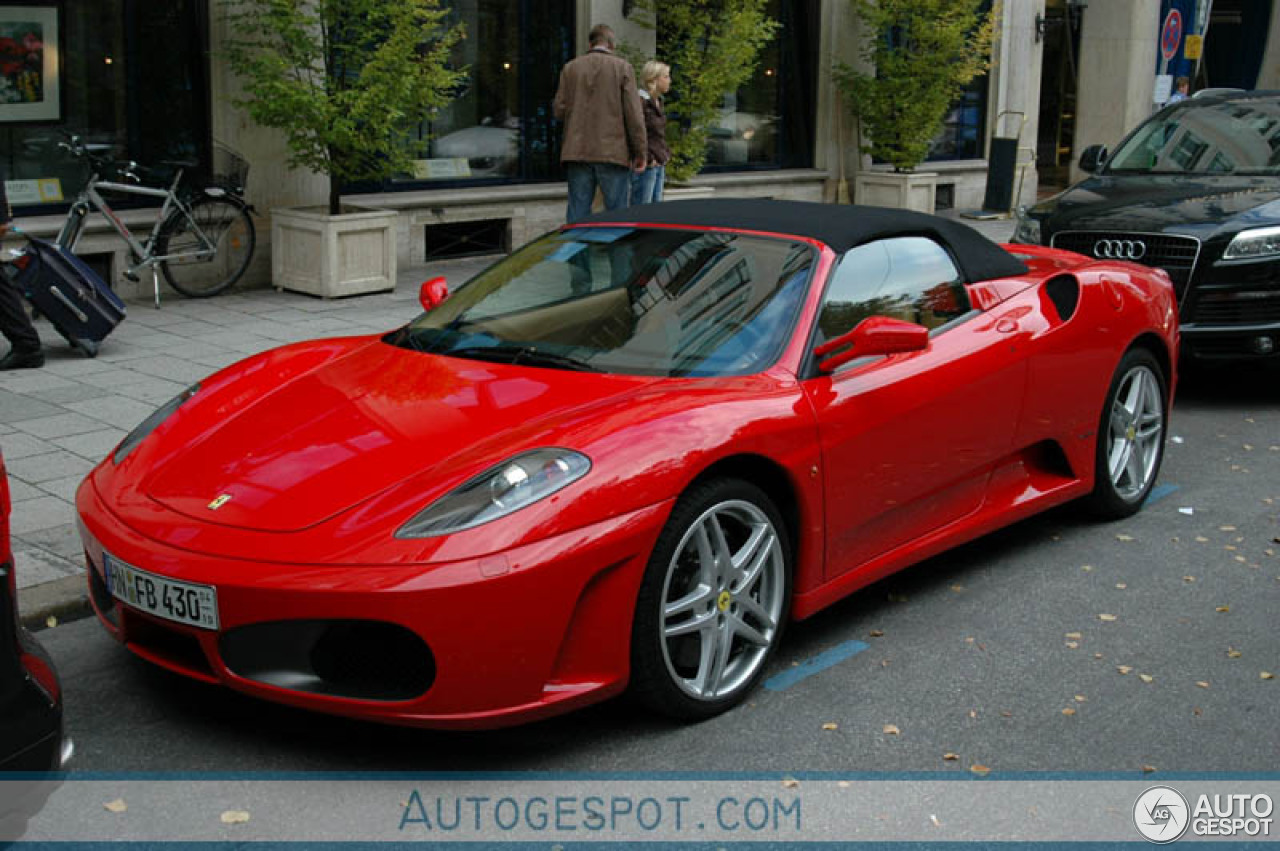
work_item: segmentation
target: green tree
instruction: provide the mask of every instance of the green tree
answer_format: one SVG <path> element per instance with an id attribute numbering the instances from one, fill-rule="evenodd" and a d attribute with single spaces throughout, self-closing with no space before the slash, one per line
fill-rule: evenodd
<path id="1" fill-rule="evenodd" d="M 926 157 L 930 141 L 941 131 L 945 115 L 971 80 L 988 69 L 995 10 L 982 14 L 983 0 L 852 0 L 854 11 L 865 27 L 861 56 L 875 69 L 868 74 L 840 62 L 832 73 L 850 111 L 860 123 L 863 152 L 891 164 L 897 172 L 910 172 Z"/>
<path id="2" fill-rule="evenodd" d="M 226 0 L 231 34 L 225 50 L 231 68 L 242 80 L 246 97 L 236 101 L 258 124 L 284 131 L 289 149 L 288 166 L 306 168 L 329 176 L 329 213 L 340 212 L 340 186 L 346 182 L 383 179 L 410 166 L 402 135 L 411 125 L 450 100 L 465 72 L 449 68 L 450 49 L 464 35 L 460 26 L 449 27 L 438 0 Z"/>
<path id="3" fill-rule="evenodd" d="M 665 105 L 669 116 L 667 136 L 672 158 L 666 169 L 673 180 L 685 181 L 699 173 L 707 157 L 708 131 L 716 125 L 727 94 L 734 92 L 752 77 L 762 49 L 773 39 L 779 24 L 765 13 L 768 0 L 646 0 L 637 4 L 642 11 L 641 23 L 656 28 L 657 58 L 672 66 L 673 84 Z M 621 52 L 637 66 L 637 75 L 646 58 L 626 47 Z"/>

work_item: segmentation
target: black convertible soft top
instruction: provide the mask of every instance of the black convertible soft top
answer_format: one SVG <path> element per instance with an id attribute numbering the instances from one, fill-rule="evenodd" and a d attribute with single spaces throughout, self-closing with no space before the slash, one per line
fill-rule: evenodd
<path id="1" fill-rule="evenodd" d="M 599 213 L 582 220 L 577 224 L 656 224 L 738 229 L 806 237 L 820 241 L 838 253 L 873 240 L 888 237 L 918 235 L 930 237 L 949 248 L 967 283 L 1021 275 L 1028 271 L 1026 265 L 975 230 L 957 222 L 918 212 L 869 206 L 755 199 L 715 199 L 664 202 Z"/>

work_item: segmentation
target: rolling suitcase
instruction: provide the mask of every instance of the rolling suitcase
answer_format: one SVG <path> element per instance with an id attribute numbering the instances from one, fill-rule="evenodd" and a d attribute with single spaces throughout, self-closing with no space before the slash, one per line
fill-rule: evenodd
<path id="1" fill-rule="evenodd" d="M 94 271 L 75 255 L 55 244 L 44 240 L 28 237 L 29 242 L 25 250 L 11 262 L 11 279 L 16 288 L 51 322 L 56 330 L 73 346 L 91 357 L 97 354 L 98 345 L 124 318 L 127 312 L 124 303 L 99 277 Z"/>

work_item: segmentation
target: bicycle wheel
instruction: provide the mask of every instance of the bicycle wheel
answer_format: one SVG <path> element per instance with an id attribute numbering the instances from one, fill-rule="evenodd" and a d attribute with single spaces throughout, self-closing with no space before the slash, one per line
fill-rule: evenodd
<path id="1" fill-rule="evenodd" d="M 242 276 L 252 257 L 256 240 L 254 226 L 246 208 L 228 198 L 205 196 L 196 199 L 191 205 L 191 218 L 187 217 L 181 210 L 175 210 L 166 221 L 157 237 L 155 251 L 159 255 L 193 255 L 169 260 L 159 264 L 165 278 L 174 289 L 185 296 L 199 298 L 217 295 L 230 287 Z M 205 246 L 200 237 L 201 233 L 214 245 L 214 252 L 203 256 L 198 254 Z"/>

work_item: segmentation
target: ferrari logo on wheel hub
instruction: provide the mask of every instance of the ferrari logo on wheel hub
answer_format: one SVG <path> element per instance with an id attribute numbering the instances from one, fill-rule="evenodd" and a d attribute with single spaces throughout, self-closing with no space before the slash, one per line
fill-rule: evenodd
<path id="1" fill-rule="evenodd" d="M 732 596 L 728 590 L 721 592 L 717 600 L 717 606 L 720 612 L 724 613 L 728 611 L 732 600 Z"/>

